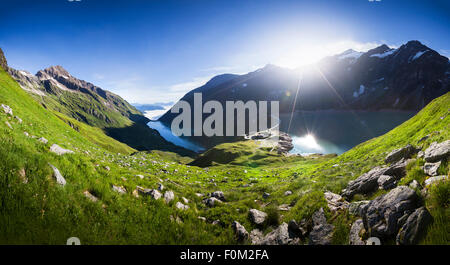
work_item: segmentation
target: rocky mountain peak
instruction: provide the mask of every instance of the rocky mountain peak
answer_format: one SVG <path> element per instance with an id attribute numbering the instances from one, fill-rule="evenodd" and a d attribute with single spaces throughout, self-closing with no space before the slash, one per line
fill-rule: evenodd
<path id="1" fill-rule="evenodd" d="M 365 55 L 370 56 L 374 54 L 382 54 L 386 52 L 387 51 L 391 50 L 391 48 L 385 44 L 383 44 L 375 48 L 370 50 L 365 53 Z"/>
<path id="2" fill-rule="evenodd" d="M 4 69 L 5 70 L 9 69 L 8 68 L 7 61 L 1 48 L 0 49 L 0 67 Z"/>
<path id="3" fill-rule="evenodd" d="M 52 77 L 56 77 L 60 76 L 63 77 L 67 77 L 71 76 L 70 73 L 61 66 L 59 65 L 55 66 L 52 66 L 45 69 L 43 71 L 48 74 L 52 76 Z"/>

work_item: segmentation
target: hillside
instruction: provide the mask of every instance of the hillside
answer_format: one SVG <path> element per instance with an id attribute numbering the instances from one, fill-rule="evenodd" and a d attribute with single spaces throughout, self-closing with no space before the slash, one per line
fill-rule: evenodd
<path id="1" fill-rule="evenodd" d="M 419 222 L 421 230 L 427 231 L 424 236 L 413 237 L 415 244 L 448 244 L 449 194 L 448 180 L 440 181 L 430 175 L 449 177 L 448 159 L 450 147 L 443 146 L 444 154 L 434 172 L 425 173 L 422 167 L 429 155 L 429 148 L 450 139 L 449 131 L 450 93 L 435 99 L 415 116 L 385 135 L 370 140 L 337 157 L 327 156 L 287 157 L 256 148 L 248 141 L 241 144 L 226 144 L 215 148 L 223 152 L 238 155 L 220 163 L 211 163 L 205 168 L 180 164 L 191 162 L 176 155 L 159 152 L 138 152 L 102 134 L 100 130 L 43 106 L 37 102 L 27 93 L 4 71 L 0 68 L 0 120 L 0 171 L 3 175 L 0 181 L 0 244 L 64 244 L 68 237 L 78 236 L 83 244 L 327 244 L 361 243 L 377 231 L 381 233 L 383 244 L 395 244 L 399 223 L 388 235 L 372 228 L 370 209 L 384 209 L 380 201 L 387 194 L 396 202 L 398 194 L 406 194 L 411 211 L 402 213 L 406 220 L 417 221 L 412 214 L 418 206 L 425 206 L 432 217 L 432 222 Z M 335 200 L 327 191 L 344 195 L 343 190 L 353 188 L 351 182 L 377 166 L 395 167 L 395 173 L 402 170 L 402 175 L 385 189 L 376 189 Z M 401 156 L 414 158 L 402 164 L 383 161 L 390 152 L 409 144 L 426 152 L 399 152 Z M 53 144 L 72 151 L 61 155 L 51 152 Z M 366 200 L 370 200 L 365 211 L 354 210 L 355 205 L 361 205 Z M 403 221 L 400 231 L 410 231 L 410 227 Z M 397 213 L 392 218 L 397 221 L 400 217 Z M 400 243 L 408 243 L 402 235 Z M 58 169 L 58 175 L 48 163 Z M 414 198 L 414 205 L 410 204 L 409 198 Z M 391 173 L 383 169 L 386 177 Z M 394 188 L 406 185 L 411 188 Z M 360 228 L 355 234 L 353 227 Z M 367 225 L 366 229 L 361 228 L 361 224 Z"/>
<path id="2" fill-rule="evenodd" d="M 150 128 L 146 125 L 149 121 L 142 113 L 119 96 L 83 80 L 77 79 L 61 66 L 53 66 L 39 71 L 34 75 L 22 70 L 16 70 L 7 66 L 6 59 L 3 59 L 9 74 L 19 83 L 20 87 L 26 91 L 43 106 L 48 109 L 58 112 L 72 119 L 100 129 L 109 136 L 137 150 L 162 150 L 176 152 L 184 155 L 195 156 L 195 153 L 180 147 L 176 146 L 162 138 L 157 131 Z M 68 119 L 62 119 L 70 125 L 74 127 L 74 123 Z"/>

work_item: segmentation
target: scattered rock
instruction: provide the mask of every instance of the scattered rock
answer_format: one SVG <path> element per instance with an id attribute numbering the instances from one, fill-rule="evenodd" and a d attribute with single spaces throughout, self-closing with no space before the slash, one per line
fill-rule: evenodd
<path id="1" fill-rule="evenodd" d="M 110 171 L 110 167 L 109 166 L 105 166 L 105 170 L 108 171 Z"/>
<path id="2" fill-rule="evenodd" d="M 24 132 L 24 135 L 27 137 L 29 137 L 29 133 L 28 132 Z"/>
<path id="3" fill-rule="evenodd" d="M 400 245 L 413 245 L 417 244 L 421 236 L 423 236 L 427 226 L 429 224 L 432 222 L 432 217 L 428 211 L 425 207 L 421 207 L 417 209 L 408 217 L 406 222 L 401 229 L 398 234 L 396 238 L 396 243 Z"/>
<path id="4" fill-rule="evenodd" d="M 56 144 L 53 144 L 50 148 L 50 152 L 57 153 L 55 154 L 62 155 L 68 153 L 75 153 L 71 150 L 65 149 Z"/>
<path id="5" fill-rule="evenodd" d="M 142 175 L 136 175 L 136 177 L 138 177 L 140 179 L 144 179 L 144 176 Z"/>
<path id="6" fill-rule="evenodd" d="M 177 202 L 175 206 L 176 206 L 176 208 L 181 210 L 185 210 L 189 209 L 189 206 L 184 204 L 180 202 Z"/>
<path id="7" fill-rule="evenodd" d="M 204 217 L 200 216 L 199 216 L 197 218 L 205 222 L 208 220 Z"/>
<path id="8" fill-rule="evenodd" d="M 173 191 L 166 191 L 164 194 L 164 199 L 166 203 L 168 203 L 173 200 L 174 200 L 174 195 Z"/>
<path id="9" fill-rule="evenodd" d="M 357 219 L 352 225 L 350 230 L 349 239 L 349 244 L 352 245 L 365 245 L 365 242 L 362 240 L 360 234 L 362 229 L 363 230 L 364 229 L 363 220 L 361 219 Z"/>
<path id="10" fill-rule="evenodd" d="M 223 223 L 219 220 L 214 220 L 212 223 L 212 225 L 220 225 Z"/>
<path id="11" fill-rule="evenodd" d="M 396 184 L 396 181 L 394 177 L 386 175 L 381 175 L 377 180 L 379 188 L 380 189 L 388 190 L 394 188 Z"/>
<path id="12" fill-rule="evenodd" d="M 425 180 L 425 186 L 429 186 L 438 182 L 444 180 L 448 179 L 448 176 L 444 175 L 439 176 L 431 177 Z"/>
<path id="13" fill-rule="evenodd" d="M 138 193 L 144 196 L 150 196 L 154 199 L 157 200 L 161 198 L 162 196 L 160 192 L 158 190 L 154 189 L 143 188 L 138 186 L 137 189 Z"/>
<path id="14" fill-rule="evenodd" d="M 437 176 L 438 174 L 438 170 L 441 164 L 441 161 L 439 161 L 435 163 L 425 163 L 423 167 L 424 173 L 430 176 Z"/>
<path id="15" fill-rule="evenodd" d="M 189 204 L 189 200 L 187 198 L 183 197 L 182 198 L 183 202 L 187 204 L 188 202 Z"/>
<path id="16" fill-rule="evenodd" d="M 205 198 L 204 203 L 209 207 L 214 207 L 217 203 L 221 203 L 221 201 L 214 197 L 211 197 L 206 199 Z"/>
<path id="17" fill-rule="evenodd" d="M 198 197 L 202 197 L 205 195 L 201 193 L 196 193 L 194 194 Z"/>
<path id="18" fill-rule="evenodd" d="M 48 143 L 48 140 L 46 138 L 42 137 L 37 140 L 40 142 L 46 144 Z"/>
<path id="19" fill-rule="evenodd" d="M 450 155 L 450 140 L 448 140 L 441 143 L 434 142 L 425 150 L 424 159 L 428 162 L 435 162 L 447 159 Z"/>
<path id="20" fill-rule="evenodd" d="M 3 109 L 3 110 L 5 113 L 6 114 L 13 116 L 13 112 L 12 108 L 7 105 L 1 104 L 1 106 Z"/>
<path id="21" fill-rule="evenodd" d="M 12 125 L 7 121 L 5 121 L 6 126 L 10 128 L 11 129 L 13 129 Z"/>
<path id="22" fill-rule="evenodd" d="M 255 224 L 260 225 L 264 223 L 267 217 L 267 214 L 264 212 L 260 211 L 256 209 L 250 209 L 249 214 L 250 220 Z"/>
<path id="23" fill-rule="evenodd" d="M 21 124 L 23 122 L 21 118 L 17 116 L 15 116 L 15 119 Z"/>
<path id="24" fill-rule="evenodd" d="M 158 185 L 158 189 L 159 191 L 163 191 L 164 189 L 164 185 L 160 183 L 156 184 Z"/>
<path id="25" fill-rule="evenodd" d="M 98 200 L 98 198 L 93 195 L 87 190 L 82 193 L 85 195 L 86 199 L 87 198 L 93 202 L 97 202 Z"/>
<path id="26" fill-rule="evenodd" d="M 66 181 L 65 179 L 60 172 L 56 167 L 49 163 L 49 164 L 53 171 L 53 176 L 56 180 L 57 183 L 63 186 L 66 185 Z"/>
<path id="27" fill-rule="evenodd" d="M 413 147 L 412 145 L 408 144 L 407 146 L 394 150 L 386 156 L 385 161 L 385 163 L 391 163 L 396 162 L 402 159 L 406 159 L 411 157 L 412 155 L 416 154 L 419 150 Z"/>
<path id="28" fill-rule="evenodd" d="M 234 231 L 238 241 L 241 242 L 242 242 L 246 241 L 249 237 L 249 235 L 245 228 L 239 222 L 235 221 L 232 223 L 232 227 Z"/>
<path id="29" fill-rule="evenodd" d="M 292 195 L 292 191 L 289 190 L 285 192 L 284 195 L 287 196 Z"/>
<path id="30" fill-rule="evenodd" d="M 344 209 L 348 208 L 349 203 L 344 200 L 340 195 L 330 192 L 325 192 L 324 195 L 328 205 L 328 208 L 331 210 L 329 211 L 335 212 Z"/>
<path id="31" fill-rule="evenodd" d="M 221 191 L 216 191 L 212 193 L 211 196 L 212 197 L 216 198 L 222 201 L 225 201 L 225 197 L 223 192 Z"/>
<path id="32" fill-rule="evenodd" d="M 372 236 L 379 237 L 380 239 L 390 237 L 396 235 L 397 231 L 401 227 L 399 219 L 413 211 L 416 207 L 419 199 L 414 190 L 411 189 L 405 186 L 399 186 L 385 194 L 380 196 L 371 201 L 364 209 L 363 218 L 365 230 Z"/>
<path id="33" fill-rule="evenodd" d="M 262 196 L 265 200 L 266 199 L 270 197 L 270 194 L 266 192 L 264 192 Z"/>
<path id="34" fill-rule="evenodd" d="M 126 193 L 126 189 L 122 186 L 118 186 L 112 185 L 113 190 L 116 192 L 121 193 L 119 194 L 124 194 Z"/>

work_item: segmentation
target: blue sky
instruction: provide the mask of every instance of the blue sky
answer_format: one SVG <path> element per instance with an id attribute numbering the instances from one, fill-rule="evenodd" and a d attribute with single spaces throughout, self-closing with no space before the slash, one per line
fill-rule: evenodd
<path id="1" fill-rule="evenodd" d="M 354 0 L 305 1 L 227 0 L 152 1 L 136 0 L 82 0 L 76 3 L 65 0 L 33 0 L 1 0 L 0 19 L 0 47 L 4 50 L 10 66 L 34 72 L 52 65 L 61 65 L 75 76 L 117 93 L 132 103 L 149 103 L 175 101 L 188 91 L 204 83 L 214 75 L 222 73 L 243 73 L 255 70 L 269 63 L 291 68 L 312 62 L 323 56 L 337 53 L 349 48 L 365 50 L 384 43 L 395 47 L 415 38 L 446 56 L 450 56 L 450 1 Z"/>

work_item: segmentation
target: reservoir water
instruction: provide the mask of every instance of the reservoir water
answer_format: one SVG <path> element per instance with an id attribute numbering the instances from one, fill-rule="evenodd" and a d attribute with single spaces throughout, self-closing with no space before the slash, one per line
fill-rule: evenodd
<path id="1" fill-rule="evenodd" d="M 415 115 L 416 112 L 406 111 L 387 111 L 299 111 L 294 113 L 290 127 L 289 122 L 291 117 L 291 113 L 280 114 L 280 118 L 281 122 L 280 127 L 281 131 L 287 132 L 292 136 L 294 148 L 290 153 L 298 153 L 302 154 L 311 153 L 323 153 L 321 154 L 335 153 L 340 154 L 365 141 L 383 134 L 394 128 Z M 186 137 L 178 137 L 173 135 L 169 127 L 157 121 L 148 122 L 148 126 L 156 130 L 167 140 L 179 146 L 198 152 L 206 150 L 201 144 Z"/>

